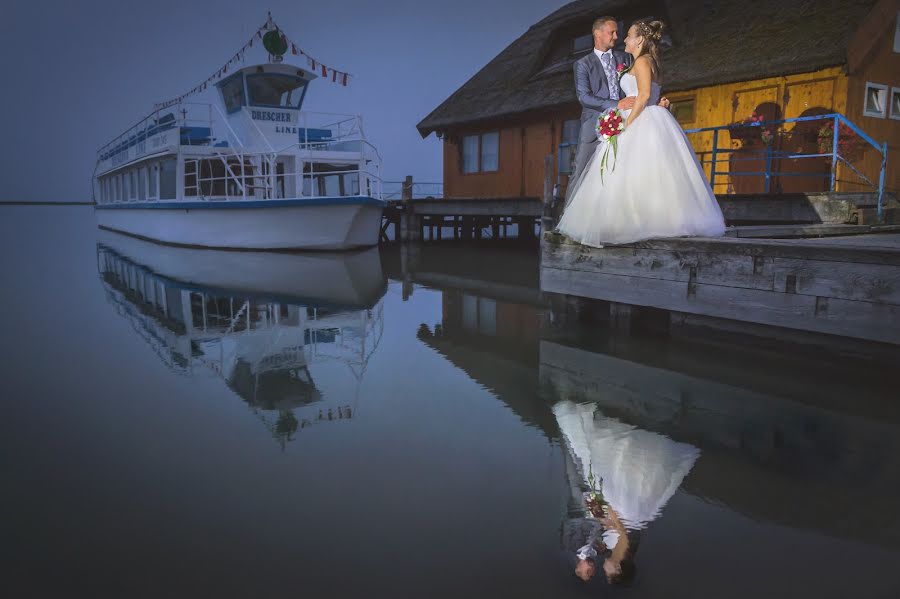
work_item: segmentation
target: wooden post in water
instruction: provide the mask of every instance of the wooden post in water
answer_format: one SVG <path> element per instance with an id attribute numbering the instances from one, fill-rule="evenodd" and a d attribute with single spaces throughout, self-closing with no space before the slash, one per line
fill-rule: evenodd
<path id="1" fill-rule="evenodd" d="M 400 216 L 400 233 L 399 238 L 401 242 L 417 242 L 422 240 L 422 217 L 415 215 L 412 199 L 413 180 L 412 176 L 406 176 L 401 189 L 401 198 L 403 210 Z"/>
<path id="2" fill-rule="evenodd" d="M 543 194 L 543 207 L 541 221 L 541 232 L 552 230 L 555 226 L 553 215 L 554 200 L 553 193 L 553 158 L 552 154 L 545 155 L 544 168 L 545 172 Z"/>
<path id="3" fill-rule="evenodd" d="M 413 181 L 413 177 L 411 175 L 405 177 L 401 190 L 401 200 L 412 200 Z"/>

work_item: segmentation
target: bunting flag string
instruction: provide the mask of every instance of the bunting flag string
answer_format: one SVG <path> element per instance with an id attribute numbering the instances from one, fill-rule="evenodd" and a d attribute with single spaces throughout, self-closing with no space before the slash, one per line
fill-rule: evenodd
<path id="1" fill-rule="evenodd" d="M 265 32 L 274 30 L 280 34 L 285 44 L 289 48 L 292 55 L 305 57 L 312 72 L 316 73 L 321 71 L 321 76 L 326 79 L 330 76 L 332 82 L 338 83 L 343 86 L 347 86 L 349 81 L 352 76 L 348 73 L 329 67 L 311 56 L 289 39 L 277 25 L 269 14 L 266 23 L 258 29 L 235 55 L 213 74 L 184 94 L 164 102 L 154 104 L 154 110 L 159 110 L 180 103 L 193 94 L 201 92 L 207 89 L 210 83 L 214 83 L 227 74 L 230 66 L 243 60 L 248 49 L 252 48 L 255 39 L 262 39 Z"/>

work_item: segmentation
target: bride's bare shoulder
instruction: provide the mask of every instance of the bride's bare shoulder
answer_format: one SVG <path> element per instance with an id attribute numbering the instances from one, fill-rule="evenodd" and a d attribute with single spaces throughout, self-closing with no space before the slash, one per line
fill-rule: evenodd
<path id="1" fill-rule="evenodd" d="M 646 55 L 641 55 L 633 62 L 632 70 L 641 71 L 648 70 L 652 70 L 651 62 L 650 61 L 650 57 Z"/>
<path id="2" fill-rule="evenodd" d="M 657 70 L 651 58 L 647 55 L 642 55 L 636 59 L 632 68 L 632 71 L 637 79 L 646 79 L 650 82 L 656 82 L 658 78 Z"/>

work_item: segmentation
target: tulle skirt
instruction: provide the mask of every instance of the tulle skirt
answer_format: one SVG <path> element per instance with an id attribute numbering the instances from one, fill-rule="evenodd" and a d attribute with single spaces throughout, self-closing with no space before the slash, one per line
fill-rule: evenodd
<path id="1" fill-rule="evenodd" d="M 600 143 L 576 182 L 571 201 L 556 229 L 576 242 L 596 247 L 663 237 L 698 236 L 713 237 L 723 235 L 725 228 L 723 215 L 691 146 L 680 126 L 667 109 L 649 105 L 620 136 L 615 161 L 611 148 L 601 180 L 601 160 L 607 145 Z"/>

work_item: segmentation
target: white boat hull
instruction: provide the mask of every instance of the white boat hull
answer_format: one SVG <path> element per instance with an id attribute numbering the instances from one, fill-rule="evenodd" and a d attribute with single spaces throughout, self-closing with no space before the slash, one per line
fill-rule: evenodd
<path id="1" fill-rule="evenodd" d="M 343 250 L 378 245 L 384 201 L 366 197 L 346 197 L 255 201 L 157 202 L 98 205 L 95 210 L 99 226 L 163 243 L 211 248 Z"/>

